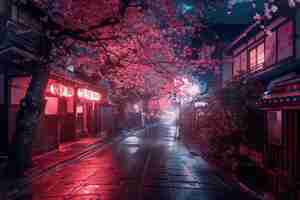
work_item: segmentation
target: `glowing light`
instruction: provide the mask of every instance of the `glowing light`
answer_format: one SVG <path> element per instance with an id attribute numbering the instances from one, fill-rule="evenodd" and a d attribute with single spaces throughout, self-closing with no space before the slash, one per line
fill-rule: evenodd
<path id="1" fill-rule="evenodd" d="M 100 101 L 101 99 L 101 95 L 97 92 L 93 91 L 83 88 L 79 88 L 77 92 L 78 97 L 81 98 L 88 100 L 95 101 Z"/>
<path id="2" fill-rule="evenodd" d="M 198 86 L 194 84 L 190 85 L 189 86 L 187 89 L 187 92 L 192 96 L 196 96 L 200 91 L 200 90 Z"/>
<path id="3" fill-rule="evenodd" d="M 75 72 L 75 67 L 73 65 L 69 65 L 66 69 L 67 69 L 67 71 L 71 72 Z"/>
<path id="4" fill-rule="evenodd" d="M 56 96 L 65 97 L 73 97 L 74 95 L 74 89 L 70 87 L 68 87 L 58 83 L 52 83 L 49 88 L 50 93 Z"/>
<path id="5" fill-rule="evenodd" d="M 208 103 L 206 102 L 201 101 L 203 102 L 197 102 L 195 103 L 195 107 L 204 107 L 208 105 Z"/>
<path id="6" fill-rule="evenodd" d="M 161 117 L 164 122 L 172 122 L 176 121 L 177 118 L 178 120 L 178 110 L 173 109 L 175 110 L 164 111 L 164 112 Z"/>
<path id="7" fill-rule="evenodd" d="M 83 113 L 83 106 L 77 106 L 76 109 L 76 113 L 80 114 Z"/>
<path id="8" fill-rule="evenodd" d="M 136 103 L 133 107 L 135 111 L 135 112 L 139 112 L 140 108 L 139 110 L 139 105 L 137 104 Z"/>
<path id="9" fill-rule="evenodd" d="M 139 149 L 139 147 L 129 147 L 128 149 L 128 153 L 131 154 L 135 154 Z"/>
<path id="10" fill-rule="evenodd" d="M 140 142 L 140 138 L 139 138 L 135 136 L 130 136 L 132 137 L 127 137 L 129 138 L 125 139 L 125 143 L 128 144 L 139 144 Z"/>
<path id="11" fill-rule="evenodd" d="M 182 13 L 184 14 L 192 10 L 194 8 L 192 7 L 194 6 L 190 5 L 183 3 L 182 6 Z"/>

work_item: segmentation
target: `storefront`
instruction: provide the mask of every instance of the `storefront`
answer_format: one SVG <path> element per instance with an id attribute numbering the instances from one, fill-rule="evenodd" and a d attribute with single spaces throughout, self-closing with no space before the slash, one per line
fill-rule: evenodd
<path id="1" fill-rule="evenodd" d="M 265 120 L 266 124 L 264 148 L 264 165 L 267 170 L 270 184 L 272 190 L 275 194 L 279 195 L 287 192 L 294 196 L 292 199 L 296 199 L 297 193 L 300 177 L 300 159 L 299 155 L 300 149 L 300 76 L 294 76 L 292 78 L 276 82 L 270 89 L 270 94 L 267 94 L 258 104 L 265 112 Z"/>
<path id="2" fill-rule="evenodd" d="M 90 90 L 83 88 L 78 88 L 77 91 L 77 98 L 78 100 L 76 106 L 76 133 L 81 137 L 87 136 L 90 135 L 90 136 L 98 134 L 101 129 L 101 121 L 99 117 L 100 108 L 98 103 L 101 101 L 101 97 L 100 93 Z"/>
<path id="3" fill-rule="evenodd" d="M 44 112 L 41 117 L 39 125 L 34 134 L 33 145 L 33 153 L 38 154 L 56 149 L 63 143 L 73 141 L 85 137 L 94 137 L 100 135 L 101 129 L 101 109 L 104 99 L 101 93 L 101 90 L 91 86 L 89 83 L 77 80 L 65 80 L 64 78 L 53 75 L 50 77 L 45 94 L 45 98 L 46 102 L 44 106 Z M 11 144 L 13 136 L 15 132 L 15 124 L 16 114 L 18 110 L 20 101 L 25 95 L 31 78 L 27 76 L 23 77 L 12 77 L 10 80 L 10 93 L 9 119 L 8 144 Z"/>

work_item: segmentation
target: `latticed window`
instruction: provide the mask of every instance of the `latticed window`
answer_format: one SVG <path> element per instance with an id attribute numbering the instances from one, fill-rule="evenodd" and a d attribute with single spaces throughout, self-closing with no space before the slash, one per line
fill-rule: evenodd
<path id="1" fill-rule="evenodd" d="M 257 65 L 261 65 L 264 64 L 265 60 L 265 52 L 264 43 L 260 44 L 257 48 Z"/>
<path id="2" fill-rule="evenodd" d="M 265 50 L 264 43 L 261 43 L 261 44 L 250 50 L 250 70 L 253 71 L 254 71 L 263 67 L 265 60 Z"/>
<path id="3" fill-rule="evenodd" d="M 250 69 L 251 71 L 255 70 L 257 63 L 257 49 L 255 48 L 251 50 L 250 51 L 250 57 L 249 55 L 250 61 Z"/>

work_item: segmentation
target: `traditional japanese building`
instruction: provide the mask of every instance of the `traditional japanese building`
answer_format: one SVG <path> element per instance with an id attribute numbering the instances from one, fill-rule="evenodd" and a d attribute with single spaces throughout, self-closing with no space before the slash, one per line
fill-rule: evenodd
<path id="1" fill-rule="evenodd" d="M 56 149 L 62 143 L 79 139 L 83 137 L 94 137 L 104 133 L 108 135 L 115 133 L 115 107 L 109 102 L 106 88 L 101 87 L 99 82 L 92 81 L 83 75 L 75 71 L 67 71 L 57 67 L 53 66 L 50 75 L 46 91 L 44 95 L 45 100 L 44 111 L 40 119 L 39 126 L 34 134 L 33 145 L 33 153 L 38 154 Z M 31 71 L 33 67 L 37 67 L 38 60 L 43 55 L 49 44 L 44 34 L 42 25 L 36 20 L 37 16 L 43 17 L 43 13 L 33 6 L 17 1 L 15 3 L 0 5 L 0 12 L 1 24 L 0 31 L 1 35 L 0 42 L 0 135 L 0 156 L 6 158 L 15 132 L 16 124 L 16 114 L 19 108 L 21 100 L 25 95 L 31 79 Z"/>
<path id="2" fill-rule="evenodd" d="M 300 120 L 300 78 L 300 10 L 298 9 L 287 16 L 279 15 L 265 25 L 264 30 L 262 29 L 260 24 L 256 23 L 252 25 L 229 45 L 228 44 L 227 50 L 233 61 L 231 65 L 224 65 L 223 72 L 223 79 L 227 81 L 232 79 L 241 78 L 255 78 L 261 81 L 264 85 L 265 91 L 260 100 L 256 103 L 258 111 L 250 122 L 252 127 L 249 133 L 252 139 L 247 148 L 247 156 L 265 169 L 268 179 L 268 186 L 278 198 L 282 198 L 283 193 L 291 195 L 287 199 L 300 199 L 300 189 L 299 185 L 300 171 Z"/>

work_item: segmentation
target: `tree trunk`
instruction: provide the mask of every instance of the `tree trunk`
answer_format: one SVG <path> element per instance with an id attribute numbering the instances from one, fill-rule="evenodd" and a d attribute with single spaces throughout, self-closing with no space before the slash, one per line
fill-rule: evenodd
<path id="1" fill-rule="evenodd" d="M 32 147 L 33 135 L 39 123 L 41 114 L 42 114 L 45 102 L 44 97 L 44 92 L 46 88 L 48 81 L 49 73 L 49 69 L 45 67 L 36 67 L 32 73 L 32 78 L 28 88 L 25 97 L 21 101 L 19 110 L 17 114 L 16 125 L 16 131 L 15 135 L 13 139 L 13 143 L 11 146 L 9 162 L 9 170 L 11 175 L 16 176 L 22 176 L 24 172 L 27 168 L 31 167 L 32 163 Z"/>

